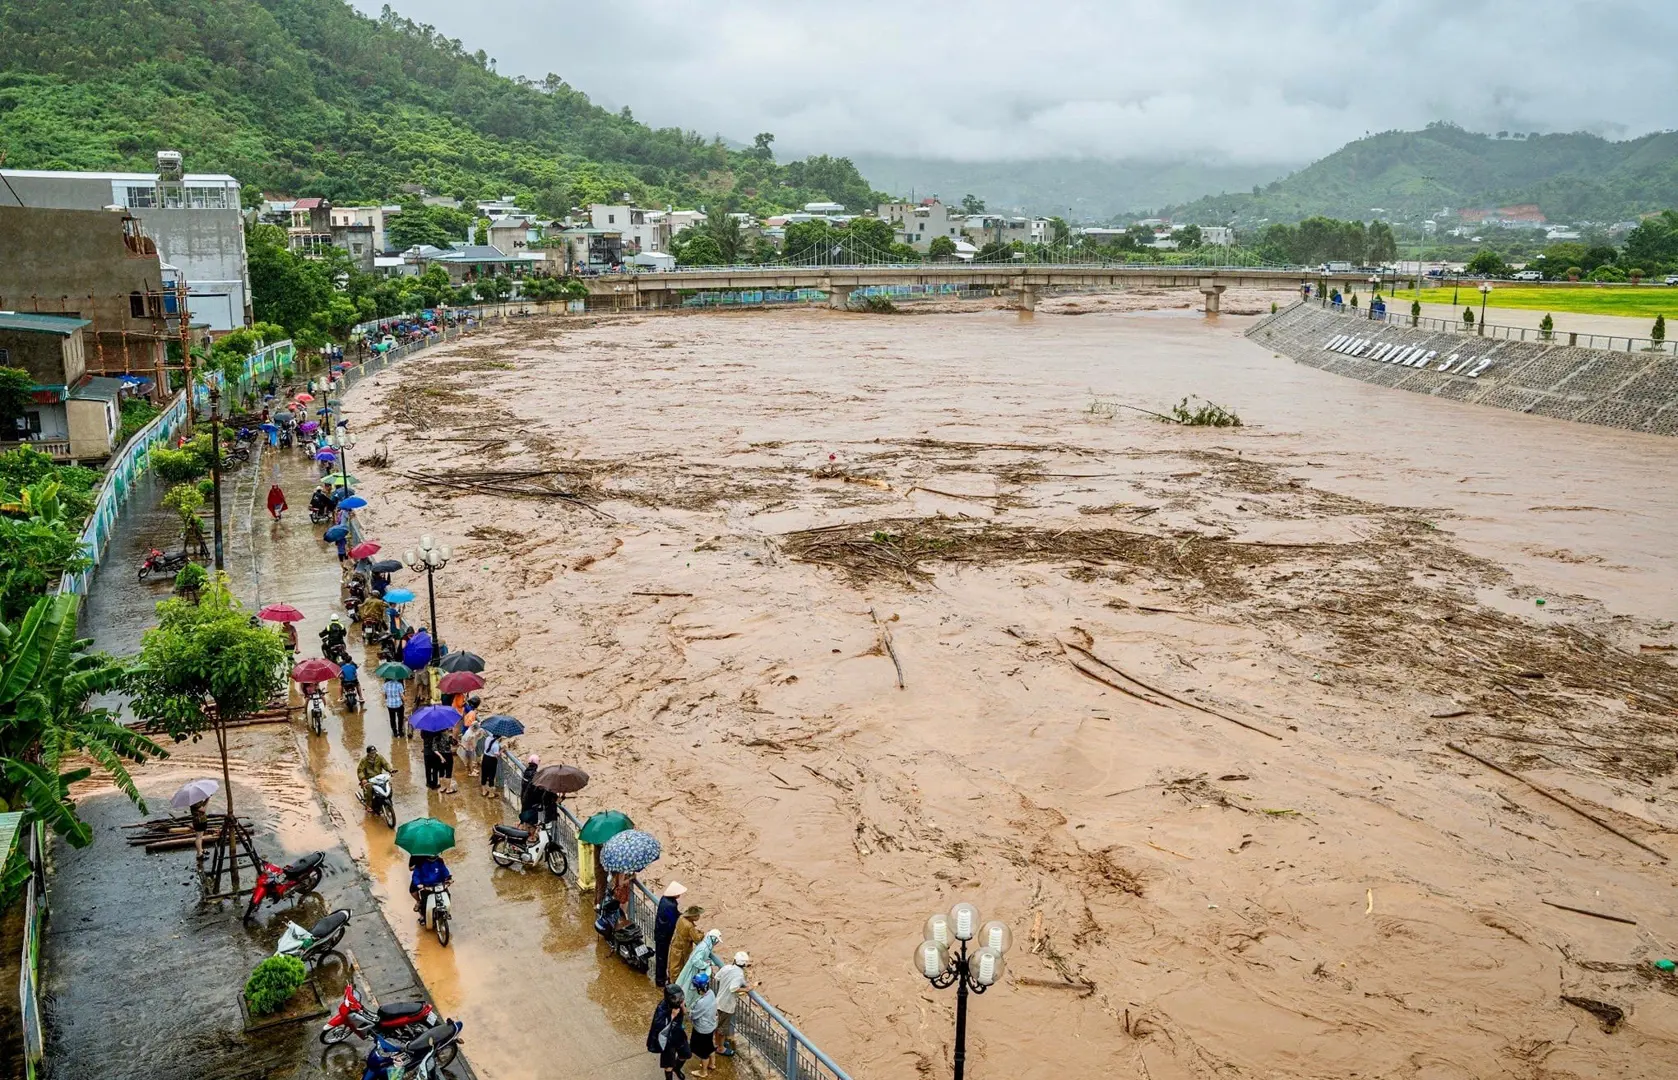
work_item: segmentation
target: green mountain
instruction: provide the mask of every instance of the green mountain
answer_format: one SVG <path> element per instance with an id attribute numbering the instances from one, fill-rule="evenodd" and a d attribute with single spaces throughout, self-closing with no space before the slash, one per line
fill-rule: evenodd
<path id="1" fill-rule="evenodd" d="M 1058 215 L 1077 221 L 1101 221 L 1148 207 L 1193 199 L 1213 190 L 1243 190 L 1256 183 L 1262 184 L 1288 172 L 1291 164 L 1216 165 L 1187 161 L 1162 161 L 1074 159 L 971 162 L 858 154 L 855 162 L 874 185 L 903 197 L 937 195 L 948 204 L 958 202 L 965 194 L 973 194 L 997 212 Z"/>
<path id="2" fill-rule="evenodd" d="M 1361 139 L 1284 178 L 1247 192 L 1209 196 L 1166 208 L 1174 219 L 1206 224 L 1231 222 L 1250 225 L 1266 221 L 1295 221 L 1316 215 L 1361 220 L 1376 216 L 1402 221 L 1423 219 L 1442 212 L 1536 203 L 1551 222 L 1611 222 L 1678 205 L 1678 133 L 1664 132 L 1618 142 L 1583 133 L 1499 137 L 1469 132 L 1449 123 L 1435 123 L 1417 132 L 1389 131 Z"/>
<path id="3" fill-rule="evenodd" d="M 535 209 L 556 215 L 592 201 L 616 201 L 626 190 L 641 205 L 730 203 L 754 213 L 828 199 L 852 206 L 873 205 L 875 195 L 848 159 L 821 156 L 781 165 L 767 149 L 732 150 L 693 131 L 647 128 L 629 114 L 604 111 L 554 74 L 539 82 L 498 76 L 486 55 L 390 12 L 368 19 L 340 0 L 0 0 L 0 150 L 10 168 L 152 168 L 156 149 L 180 149 L 190 171 L 226 171 L 240 177 L 251 196 L 261 189 L 354 202 L 393 198 L 404 183 L 463 197 L 519 196 Z"/>

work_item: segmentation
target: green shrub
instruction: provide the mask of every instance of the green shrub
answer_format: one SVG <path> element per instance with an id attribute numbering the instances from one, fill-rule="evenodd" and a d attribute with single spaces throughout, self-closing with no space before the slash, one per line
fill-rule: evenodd
<path id="1" fill-rule="evenodd" d="M 1190 400 L 1201 400 L 1185 396 L 1183 400 L 1173 407 L 1169 416 L 1162 416 L 1162 419 L 1186 426 L 1238 427 L 1243 426 L 1241 419 L 1232 410 L 1208 401 L 1203 401 L 1196 407 L 1190 408 Z"/>
<path id="2" fill-rule="evenodd" d="M 1650 338 L 1657 346 L 1664 342 L 1666 334 L 1666 327 L 1664 314 L 1658 314 L 1651 329 Z"/>
<path id="3" fill-rule="evenodd" d="M 293 995 L 307 978 L 305 965 L 295 957 L 275 955 L 264 959 L 254 970 L 245 985 L 244 995 L 252 1013 L 259 1016 L 272 1014 L 280 1009 Z"/>
<path id="4" fill-rule="evenodd" d="M 1612 265 L 1605 265 L 1597 268 L 1587 275 L 1586 280 L 1590 282 L 1605 283 L 1624 283 L 1627 279 L 1625 272 Z"/>
<path id="5" fill-rule="evenodd" d="M 121 423 L 118 436 L 118 445 L 125 444 L 143 427 L 159 414 L 160 408 L 144 398 L 127 398 L 121 404 Z"/>
<path id="6" fill-rule="evenodd" d="M 202 588 L 208 582 L 208 573 L 202 565 L 189 562 L 177 573 L 174 583 L 174 588 L 180 592 L 194 591 Z"/>
<path id="7" fill-rule="evenodd" d="M 162 479 L 173 484 L 195 480 L 207 472 L 207 467 L 193 454 L 186 451 L 160 447 L 152 450 L 150 457 L 151 465 Z"/>
<path id="8" fill-rule="evenodd" d="M 1550 340 L 1553 336 L 1553 330 L 1554 326 L 1552 317 L 1548 312 L 1539 323 L 1539 327 L 1540 337 L 1545 340 Z"/>

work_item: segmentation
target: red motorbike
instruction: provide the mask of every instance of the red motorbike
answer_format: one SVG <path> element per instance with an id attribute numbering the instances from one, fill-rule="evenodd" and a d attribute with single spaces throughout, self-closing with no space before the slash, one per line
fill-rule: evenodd
<path id="1" fill-rule="evenodd" d="M 188 561 L 188 556 L 184 551 L 180 553 L 166 553 L 157 549 L 151 549 L 136 572 L 138 581 L 143 582 L 153 573 L 172 574 L 184 567 Z"/>
<path id="2" fill-rule="evenodd" d="M 379 1005 L 375 1011 L 366 1008 L 352 984 L 347 985 L 336 1012 L 326 1023 L 319 1034 L 320 1043 L 328 1046 L 347 1041 L 352 1035 L 364 1039 L 374 1032 L 391 1039 L 405 1042 L 422 1034 L 438 1020 L 431 1006 L 424 1002 L 398 1002 Z"/>
<path id="3" fill-rule="evenodd" d="M 244 915 L 247 922 L 253 917 L 264 900 L 276 902 L 293 894 L 301 895 L 314 891 L 322 879 L 323 853 L 317 852 L 283 867 L 264 861 Z"/>

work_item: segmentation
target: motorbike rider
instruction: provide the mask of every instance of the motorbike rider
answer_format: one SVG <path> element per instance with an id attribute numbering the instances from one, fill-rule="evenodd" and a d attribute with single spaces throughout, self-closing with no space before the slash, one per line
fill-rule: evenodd
<path id="1" fill-rule="evenodd" d="M 391 772 L 391 766 L 374 745 L 367 745 L 364 756 L 357 765 L 357 777 L 360 782 L 362 798 L 370 807 L 371 803 L 370 781 L 372 777 Z"/>
<path id="2" fill-rule="evenodd" d="M 334 505 L 327 482 L 320 486 L 311 493 L 309 505 L 311 514 L 316 516 L 321 520 L 325 520 L 331 513 L 334 508 Z"/>
<path id="3" fill-rule="evenodd" d="M 419 921 L 424 924 L 424 916 L 421 910 L 421 890 L 428 888 L 446 887 L 452 880 L 451 873 L 440 855 L 415 855 L 410 858 L 411 879 L 409 891 L 415 902 L 414 910 L 421 913 Z"/>
<path id="4" fill-rule="evenodd" d="M 330 660 L 339 655 L 347 657 L 346 641 L 347 633 L 340 616 L 335 613 L 330 617 L 328 625 L 318 634 L 322 644 L 323 656 Z"/>
<path id="5" fill-rule="evenodd" d="M 347 700 L 352 694 L 360 701 L 359 672 L 357 666 L 352 659 L 346 659 L 340 667 L 341 695 Z"/>

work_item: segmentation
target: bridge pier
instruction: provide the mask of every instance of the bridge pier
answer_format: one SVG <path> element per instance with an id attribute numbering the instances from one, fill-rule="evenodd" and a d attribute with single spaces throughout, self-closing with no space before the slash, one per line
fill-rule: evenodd
<path id="1" fill-rule="evenodd" d="M 848 310 L 848 301 L 850 290 L 835 286 L 829 281 L 824 287 L 828 295 L 828 305 L 830 309 L 842 311 Z"/>
<path id="2" fill-rule="evenodd" d="M 1199 281 L 1199 291 L 1204 295 L 1204 313 L 1210 315 L 1220 313 L 1220 297 L 1227 287 L 1210 278 L 1204 278 Z"/>
<path id="3" fill-rule="evenodd" d="M 1024 311 L 1035 311 L 1037 307 L 1039 298 L 1039 289 L 1036 285 L 1022 284 L 1018 288 L 1018 296 L 1017 309 Z"/>

